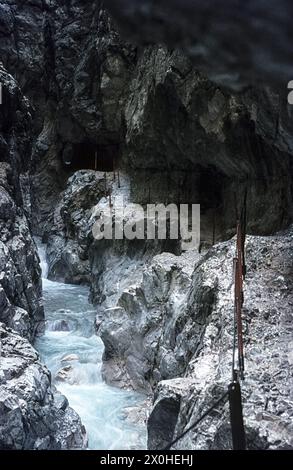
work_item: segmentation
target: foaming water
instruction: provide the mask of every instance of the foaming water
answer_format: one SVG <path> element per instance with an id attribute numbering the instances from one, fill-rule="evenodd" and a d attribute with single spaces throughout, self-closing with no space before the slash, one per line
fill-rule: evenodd
<path id="1" fill-rule="evenodd" d="M 39 239 L 37 239 L 35 240 L 38 248 L 38 251 L 40 259 L 40 265 L 43 279 L 47 279 L 48 275 L 48 265 L 46 259 L 46 245 L 42 243 L 41 242 Z"/>
<path id="2" fill-rule="evenodd" d="M 80 416 L 88 434 L 89 440 L 89 449 L 146 449 L 146 427 L 141 424 L 135 424 L 128 421 L 126 415 L 126 408 L 136 406 L 144 402 L 144 397 L 136 393 L 114 388 L 107 385 L 102 381 L 101 373 L 102 357 L 104 347 L 100 338 L 96 336 L 94 329 L 95 311 L 88 301 L 88 289 L 83 286 L 77 286 L 53 282 L 43 278 L 43 291 L 46 321 L 46 330 L 44 335 L 37 339 L 35 346 L 40 353 L 42 359 L 51 371 L 55 385 L 68 399 L 71 407 L 75 409 Z M 48 270 L 45 258 L 45 250 L 39 249 L 43 273 L 47 276 Z"/>

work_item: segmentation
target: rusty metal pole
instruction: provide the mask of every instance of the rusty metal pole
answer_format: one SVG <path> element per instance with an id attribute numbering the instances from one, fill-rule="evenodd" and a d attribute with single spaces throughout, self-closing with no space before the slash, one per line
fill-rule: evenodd
<path id="1" fill-rule="evenodd" d="M 235 311 L 234 315 L 234 336 L 233 345 L 232 374 L 233 374 L 232 381 L 228 388 L 229 396 L 230 418 L 232 438 L 233 450 L 246 450 L 246 439 L 243 415 L 241 389 L 239 379 L 244 380 L 244 356 L 243 337 L 242 314 L 242 308 L 244 299 L 243 290 L 243 279 L 245 274 L 244 265 L 244 245 L 245 237 L 242 231 L 241 222 L 237 219 L 236 242 L 236 256 L 233 260 L 234 265 L 234 307 Z M 236 327 L 237 329 L 238 363 L 238 371 L 235 367 L 235 359 Z"/>
<path id="2" fill-rule="evenodd" d="M 243 271 L 244 273 L 243 264 L 242 242 L 242 238 L 241 227 L 240 222 L 237 222 L 237 257 L 235 273 L 235 302 L 236 310 L 237 326 L 238 348 L 239 374 L 242 381 L 244 378 L 244 355 L 243 336 L 242 313 L 242 308 L 244 299 L 243 290 Z"/>

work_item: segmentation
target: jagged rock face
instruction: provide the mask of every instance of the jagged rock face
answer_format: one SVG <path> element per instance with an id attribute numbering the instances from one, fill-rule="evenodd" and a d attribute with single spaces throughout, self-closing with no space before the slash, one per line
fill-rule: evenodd
<path id="1" fill-rule="evenodd" d="M 25 91 L 36 107 L 35 120 L 36 140 L 32 157 L 36 165 L 34 183 L 34 231 L 39 234 L 50 232 L 53 221 L 52 207 L 56 206 L 60 192 L 65 189 L 67 179 L 75 169 L 88 165 L 86 161 L 90 146 L 116 144 L 115 157 L 122 155 L 119 164 L 129 171 L 134 170 L 131 184 L 135 188 L 140 181 L 139 172 L 145 171 L 145 180 L 160 179 L 166 188 L 173 185 L 172 172 L 176 169 L 181 171 L 177 184 L 177 193 L 189 187 L 188 201 L 202 204 L 207 232 L 212 232 L 211 221 L 216 217 L 217 239 L 227 239 L 232 232 L 231 214 L 234 209 L 234 190 L 241 192 L 247 184 L 250 204 L 249 230 L 253 233 L 269 233 L 288 224 L 292 210 L 292 200 L 290 184 L 293 122 L 285 99 L 269 89 L 250 89 L 236 96 L 214 85 L 196 70 L 187 55 L 177 49 L 171 51 L 162 46 L 143 47 L 137 48 L 121 39 L 111 19 L 98 1 L 92 2 L 64 1 L 58 2 L 31 2 L 25 5 L 20 2 L 3 4 L 1 53 L 6 66 L 20 78 Z M 17 36 L 22 38 L 19 44 L 12 42 L 11 18 Z M 125 18 L 136 10 L 122 8 L 117 15 Z M 166 190 L 165 198 L 174 203 L 174 195 Z M 78 159 L 78 168 L 63 163 Z M 151 15 L 156 6 L 143 11 L 146 16 Z M 166 11 L 177 6 L 175 1 L 166 6 Z M 193 5 L 203 14 L 202 5 Z M 203 11 L 210 13 L 210 3 Z M 146 29 L 141 28 L 142 38 Z M 270 13 L 264 16 L 270 20 Z M 163 22 L 161 32 L 165 31 Z"/>
<path id="2" fill-rule="evenodd" d="M 53 394 L 51 387 L 51 379 L 49 371 L 39 361 L 38 355 L 31 345 L 23 338 L 0 322 L 0 336 L 1 346 L 0 369 L 0 450 L 10 450 L 33 449 L 38 450 L 83 448 L 86 444 L 86 434 L 78 416 L 72 409 L 68 407 L 68 402 L 65 397 L 58 393 Z"/>
<path id="3" fill-rule="evenodd" d="M 9 183 L 13 188 L 13 196 L 18 205 L 23 205 L 28 215 L 30 211 L 30 185 L 29 174 L 31 159 L 32 133 L 32 123 L 31 108 L 28 101 L 23 95 L 21 90 L 14 78 L 6 71 L 0 62 L 0 81 L 2 85 L 2 104 L 0 107 L 0 131 L 1 137 L 0 142 L 1 162 L 1 184 L 7 191 L 7 174 L 9 177 Z M 6 167 L 3 162 L 6 162 Z"/>
<path id="4" fill-rule="evenodd" d="M 104 367 L 106 378 L 127 383 L 135 388 L 155 389 L 154 407 L 149 420 L 149 448 L 161 449 L 199 417 L 223 392 L 231 379 L 231 370 L 233 331 L 233 259 L 235 251 L 235 240 L 215 246 L 197 261 L 191 254 L 177 257 L 164 254 L 157 256 L 143 274 L 143 279 L 123 292 L 114 311 L 107 313 L 100 327 L 101 335 L 106 346 Z M 291 390 L 292 360 L 292 251 L 293 235 L 292 228 L 286 232 L 269 237 L 248 237 L 246 246 L 247 258 L 247 275 L 245 284 L 244 327 L 246 367 L 246 378 L 243 384 L 244 410 L 248 447 L 252 449 L 260 448 L 275 449 L 292 448 L 292 422 L 293 406 Z M 218 408 L 221 412 L 208 417 L 197 429 L 186 436 L 176 447 L 183 449 L 231 449 L 231 440 L 227 405 Z M 117 369 L 124 371 L 119 379 Z M 170 420 L 165 419 L 170 412 Z"/>
<path id="5" fill-rule="evenodd" d="M 6 12 L 1 17 L 1 57 L 5 66 L 14 73 L 24 92 L 36 106 L 36 131 L 41 131 L 46 118 L 51 118 L 56 126 L 56 131 L 63 144 L 80 142 L 84 139 L 96 140 L 103 131 L 107 139 L 110 133 L 120 133 L 119 111 L 121 104 L 117 96 L 127 84 L 128 75 L 127 67 L 135 57 L 135 48 L 120 39 L 109 16 L 102 10 L 100 1 L 58 0 L 36 0 L 25 4 L 19 0 L 13 3 L 4 1 L 1 9 Z M 109 122 L 102 122 L 106 114 L 103 110 L 103 106 L 111 108 L 112 118 Z"/>
<path id="6" fill-rule="evenodd" d="M 36 333 L 41 332 L 43 325 L 43 309 L 41 301 L 41 295 L 40 272 L 34 243 L 31 238 L 26 219 L 19 217 L 16 217 L 12 227 L 9 227 L 5 235 L 0 241 L 0 264 L 1 268 L 0 279 L 0 319 L 28 339 L 33 339 Z M 8 230 L 13 229 L 12 234 Z"/>
<path id="7" fill-rule="evenodd" d="M 60 200 L 55 210 L 52 228 L 48 235 L 47 256 L 49 267 L 49 278 L 74 283 L 91 283 L 91 298 L 94 303 L 99 305 L 99 312 L 103 313 L 104 308 L 111 308 L 116 302 L 119 295 L 132 279 L 137 279 L 145 263 L 158 253 L 164 251 L 178 252 L 180 246 L 176 240 L 138 240 L 130 241 L 126 239 L 122 240 L 95 240 L 94 224 L 99 218 L 100 213 L 110 208 L 112 203 L 113 222 L 115 219 L 115 201 L 123 198 L 123 205 L 127 205 L 133 198 L 138 201 L 145 200 L 145 191 L 142 186 L 132 186 L 128 175 L 120 172 L 114 176 L 113 173 L 107 173 L 89 170 L 82 170 L 77 172 L 69 179 L 65 190 L 60 196 Z"/>
<path id="8" fill-rule="evenodd" d="M 161 184 L 168 181 L 168 174 L 176 170 L 183 170 L 176 186 L 190 187 L 187 201 L 202 204 L 202 217 L 205 222 L 214 217 L 219 239 L 229 238 L 233 226 L 231 214 L 235 212 L 235 191 L 241 199 L 246 186 L 248 191 L 248 230 L 252 233 L 267 234 L 287 224 L 292 212 L 291 178 L 292 170 L 292 122 L 286 103 L 280 103 L 278 95 L 269 90 L 250 90 L 238 96 L 232 95 L 215 86 L 193 68 L 191 62 L 177 50 L 170 52 L 166 48 L 157 46 L 144 49 L 139 56 L 135 74 L 130 86 L 131 94 L 125 110 L 126 136 L 125 164 L 137 168 L 153 168 L 166 171 Z M 173 202 L 175 197 L 171 194 L 168 202 Z"/>
<path id="9" fill-rule="evenodd" d="M 40 333 L 43 327 L 44 317 L 41 295 L 41 273 L 35 245 L 31 235 L 29 224 L 26 214 L 30 216 L 30 180 L 29 176 L 32 134 L 31 118 L 27 100 L 23 97 L 17 82 L 0 66 L 0 81 L 4 86 L 3 103 L 0 107 L 0 144 L 1 148 L 0 175 L 0 417 L 0 449 L 59 449 L 80 448 L 86 445 L 85 431 L 77 414 L 68 406 L 68 402 L 58 394 L 53 395 L 49 371 L 39 362 L 38 355 L 26 339 L 33 341 L 36 333 Z"/>
<path id="10" fill-rule="evenodd" d="M 54 221 L 53 228 L 48 238 L 47 254 L 49 269 L 49 278 L 59 279 L 65 282 L 80 283 L 90 282 L 90 269 L 88 257 L 88 251 L 90 246 L 93 241 L 92 231 L 91 231 L 94 220 L 92 218 L 92 209 L 97 203 L 107 192 L 104 185 L 107 185 L 104 173 L 84 170 L 76 173 L 69 179 L 65 190 L 62 194 L 59 202 L 54 214 Z"/>
<path id="11" fill-rule="evenodd" d="M 0 71 L 0 80 L 4 87 L 3 98 L 3 103 L 0 107 L 1 156 L 0 169 L 0 295 L 1 301 L 0 320 L 17 331 L 23 336 L 31 340 L 34 338 L 35 332 L 41 328 L 44 316 L 41 300 L 41 292 L 40 269 L 34 243 L 31 237 L 28 223 L 24 210 L 29 214 L 30 210 L 29 202 L 30 188 L 28 175 L 31 145 L 31 120 L 28 102 L 23 96 L 15 80 L 1 66 Z M 28 185 L 23 185 L 24 180 L 28 181 Z"/>
<path id="12" fill-rule="evenodd" d="M 252 89 L 239 96 L 233 96 L 213 85 L 193 68 L 189 60 L 176 50 L 172 52 L 163 47 L 149 47 L 138 53 L 136 65 L 131 67 L 131 78 L 129 86 L 125 88 L 123 106 L 125 133 L 125 147 L 121 164 L 129 177 L 129 192 L 131 201 L 143 204 L 154 202 L 201 203 L 202 241 L 210 246 L 215 240 L 227 239 L 234 233 L 235 205 L 235 192 L 240 206 L 244 192 L 247 188 L 248 212 L 248 232 L 266 234 L 288 224 L 292 216 L 291 171 L 290 155 L 292 151 L 288 116 L 285 109 L 280 108 L 277 95 L 269 90 L 256 91 Z M 109 258 L 103 243 L 95 244 L 93 250 L 88 251 L 91 237 L 86 235 L 86 243 L 79 239 L 77 247 L 74 241 L 77 235 L 68 226 L 67 230 L 68 247 L 64 248 L 64 242 L 55 236 L 60 227 L 54 217 L 53 230 L 48 230 L 50 243 L 55 240 L 49 251 L 52 260 L 57 252 L 55 263 L 56 268 L 52 275 L 65 279 L 65 266 L 77 265 L 67 277 L 67 281 L 78 279 L 78 258 L 84 261 L 90 252 L 92 271 L 92 283 L 95 300 L 109 295 L 102 279 Z M 90 235 L 87 211 L 82 224 Z M 107 191 L 116 187 L 111 182 L 113 175 L 108 175 Z M 110 271 L 114 277 L 117 260 L 114 255 Z M 88 280 L 88 266 L 85 272 L 83 267 L 80 280 Z M 109 50 L 113 50 L 113 34 L 108 37 Z M 58 260 L 63 257 L 64 262 L 58 267 Z M 78 257 L 69 253 L 73 248 Z M 110 80 L 109 89 L 114 86 Z"/>
<path id="13" fill-rule="evenodd" d="M 100 328 L 100 333 L 105 345 L 104 377 L 111 383 L 131 386 L 137 389 L 155 390 L 154 406 L 149 421 L 149 448 L 161 449 L 186 428 L 224 391 L 230 380 L 233 323 L 233 305 L 232 276 L 234 249 L 234 240 L 215 247 L 202 257 L 192 252 L 180 257 L 164 254 L 155 257 L 149 267 L 144 270 L 142 280 L 125 290 L 118 301 L 116 307 L 106 312 Z M 244 411 L 249 448 L 292 448 L 292 400 L 289 377 L 292 372 L 291 310 L 292 300 L 292 230 L 273 237 L 247 237 L 247 264 L 248 272 L 245 288 L 245 303 L 244 332 L 246 343 L 246 365 L 247 375 L 243 386 L 244 398 Z M 222 408 L 223 413 L 209 418 L 195 431 L 178 444 L 178 448 L 190 449 L 231 448 L 231 441 L 227 407 Z"/>
<path id="14" fill-rule="evenodd" d="M 99 332 L 105 345 L 103 373 L 107 382 L 124 386 L 131 386 L 136 389 L 151 391 L 160 380 L 183 374 L 193 350 L 197 348 L 196 342 L 191 339 L 183 344 L 178 331 L 184 323 L 187 332 L 193 324 L 192 319 L 188 319 L 188 313 L 183 312 L 188 298 L 194 264 L 199 257 L 197 253 L 191 252 L 180 257 L 167 253 L 156 256 L 148 267 L 144 269 L 141 279 L 132 279 L 132 283 L 124 290 L 114 308 L 106 310 L 103 317 Z"/>
<path id="15" fill-rule="evenodd" d="M 82 166 L 82 159 L 86 159 L 89 145 L 115 143 L 120 142 L 123 125 L 123 106 L 129 79 L 129 72 L 135 59 L 135 48 L 121 41 L 109 17 L 101 8 L 100 1 L 39 1 L 24 4 L 19 1 L 14 3 L 4 2 L 2 9 L 5 14 L 1 17 L 1 36 L 0 47 L 1 57 L 7 69 L 19 79 L 24 92 L 31 100 L 35 106 L 34 123 L 36 138 L 33 153 L 33 159 L 35 164 L 34 193 L 35 216 L 33 222 L 35 232 L 42 235 L 45 228 L 52 223 L 52 208 L 56 205 L 59 193 L 64 189 L 67 178 L 73 173 L 74 169 L 68 168 L 64 163 L 74 155 L 79 144 L 80 169 Z"/>
<path id="16" fill-rule="evenodd" d="M 260 81 L 286 88 L 288 82 L 293 76 L 290 45 L 292 41 L 292 33 L 290 21 L 292 14 L 292 3 L 288 0 L 282 0 L 275 4 L 269 5 L 262 1 L 244 2 L 240 0 L 227 0 L 220 6 L 216 0 L 208 0 L 204 2 L 197 0 L 169 0 L 168 2 L 161 0 L 154 2 L 150 0 L 108 0 L 107 5 L 126 37 L 140 44 L 152 44 L 165 43 L 171 47 L 181 47 L 192 59 L 196 67 L 200 68 L 209 74 L 210 79 L 226 87 L 239 90 L 245 85 Z"/>

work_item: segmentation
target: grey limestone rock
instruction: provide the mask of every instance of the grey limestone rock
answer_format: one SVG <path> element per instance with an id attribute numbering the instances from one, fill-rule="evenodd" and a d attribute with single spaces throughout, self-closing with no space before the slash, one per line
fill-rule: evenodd
<path id="1" fill-rule="evenodd" d="M 77 414 L 69 407 L 66 399 L 59 394 L 54 394 L 51 388 L 51 378 L 48 369 L 40 363 L 38 354 L 26 340 L 1 323 L 0 328 L 0 343 L 1 347 L 0 362 L 0 449 L 4 450 L 39 449 L 73 449 L 86 447 L 87 441 L 86 433 Z"/>
<path id="2" fill-rule="evenodd" d="M 44 315 L 42 301 L 41 272 L 35 244 L 32 238 L 29 221 L 30 211 L 29 205 L 31 188 L 29 175 L 32 132 L 30 108 L 16 81 L 0 65 L 0 78 L 4 90 L 3 103 L 0 107 L 0 145 L 1 151 L 0 160 L 0 449 L 60 449 L 83 448 L 87 443 L 86 433 L 77 414 L 65 402 L 60 406 L 60 396 L 55 405 L 50 373 L 41 363 L 37 353 L 27 340 L 33 342 L 35 335 L 43 331 Z M 22 191 L 24 178 L 27 180 L 26 192 Z"/>
<path id="3" fill-rule="evenodd" d="M 124 290 L 114 307 L 105 311 L 99 330 L 105 345 L 103 370 L 105 379 L 110 383 L 124 387 L 129 386 L 139 390 L 154 391 L 154 406 L 148 422 L 150 448 L 161 449 L 188 426 L 223 393 L 231 379 L 231 369 L 233 326 L 233 260 L 235 249 L 235 239 L 221 243 L 201 255 L 189 251 L 180 257 L 165 253 L 157 256 L 143 271 L 142 278 Z M 268 237 L 248 236 L 247 241 L 247 275 L 245 283 L 244 330 L 246 357 L 246 379 L 243 384 L 244 410 L 248 447 L 252 449 L 263 448 L 273 449 L 292 448 L 292 350 L 292 329 L 291 325 L 292 295 L 292 227 L 287 231 Z M 231 448 L 231 442 L 227 404 L 203 422 L 197 430 L 187 435 L 176 447 L 185 449 L 212 449 Z"/>
<path id="4" fill-rule="evenodd" d="M 289 231 L 269 237 L 247 237 L 247 275 L 245 285 L 244 324 L 246 378 L 242 385 L 244 414 L 248 449 L 292 449 L 292 360 L 292 328 L 290 319 L 292 307 L 292 227 Z M 196 322 L 191 324 L 193 343 L 199 342 L 197 350 L 188 361 L 182 378 L 169 378 L 160 382 L 156 390 L 154 406 L 149 422 L 149 448 L 162 448 L 167 441 L 178 435 L 198 418 L 225 390 L 231 378 L 231 360 L 233 304 L 232 284 L 230 280 L 232 276 L 232 262 L 234 250 L 234 241 L 216 246 L 195 268 L 190 294 L 186 309 L 199 312 L 207 307 L 197 303 L 206 285 L 217 285 L 213 306 L 198 335 Z M 231 449 L 231 439 L 228 407 L 222 405 L 193 431 L 186 435 L 175 447 L 179 449 Z M 173 428 L 166 426 L 159 436 L 156 433 L 156 424 L 164 414 L 170 400 L 177 403 L 177 419 L 173 419 Z M 200 270 L 203 276 L 200 282 L 198 276 Z M 184 344 L 188 344 L 188 334 L 184 339 Z"/>

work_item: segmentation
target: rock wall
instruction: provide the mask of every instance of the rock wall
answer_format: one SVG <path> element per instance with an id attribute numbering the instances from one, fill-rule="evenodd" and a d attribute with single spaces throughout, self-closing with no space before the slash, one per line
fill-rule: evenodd
<path id="1" fill-rule="evenodd" d="M 292 370 L 292 333 L 291 322 L 292 288 L 292 228 L 286 232 L 270 237 L 247 237 L 247 275 L 245 284 L 244 325 L 246 368 L 246 377 L 242 386 L 245 423 L 247 435 L 247 444 L 249 449 L 284 449 L 292 448 L 292 396 L 290 391 Z M 234 241 L 216 246 L 196 267 L 193 276 L 193 281 L 187 306 L 192 312 L 201 310 L 197 303 L 199 295 L 208 288 L 216 291 L 215 301 L 205 324 L 201 331 L 200 345 L 195 355 L 190 359 L 183 378 L 165 380 L 159 383 L 155 396 L 155 402 L 152 414 L 149 420 L 149 447 L 154 448 L 162 448 L 170 438 L 179 434 L 201 414 L 225 389 L 230 379 L 233 305 L 231 288 L 232 268 L 232 261 L 234 254 Z M 213 413 L 194 431 L 177 444 L 177 448 L 214 449 L 231 449 L 231 442 L 228 409 L 226 405 Z M 156 432 L 160 418 L 170 402 L 175 403 L 173 415 L 173 428 L 167 427 L 159 436 Z M 196 338 L 195 324 L 190 332 Z M 198 275 L 202 276 L 202 282 L 198 283 Z"/>
<path id="2" fill-rule="evenodd" d="M 1 157 L 0 170 L 0 227 L 1 231 L 0 244 L 1 275 L 0 280 L 1 304 L 1 320 L 27 338 L 32 340 L 36 330 L 40 327 L 43 320 L 43 308 L 41 302 L 41 289 L 40 270 L 34 243 L 31 237 L 28 220 L 24 212 L 28 214 L 30 210 L 29 199 L 30 192 L 29 173 L 31 141 L 31 121 L 30 108 L 28 102 L 23 96 L 15 80 L 1 66 L 0 71 L 0 80 L 3 85 L 3 103 L 0 107 Z M 28 184 L 22 185 L 25 180 Z"/>
<path id="3" fill-rule="evenodd" d="M 190 328 L 191 321 L 179 316 L 188 298 L 194 264 L 200 256 L 194 252 L 189 253 L 178 257 L 169 253 L 163 253 L 153 258 L 149 265 L 143 269 L 141 276 L 132 279 L 117 300 L 113 307 L 105 310 L 100 327 L 99 332 L 105 345 L 103 372 L 107 382 L 120 386 L 132 387 L 139 390 L 152 392 L 159 380 L 174 375 L 181 375 L 184 371 L 188 360 L 191 356 L 187 341 L 183 344 L 176 345 L 177 328 L 177 318 L 180 317 L 183 326 L 186 319 L 186 329 Z M 193 346 L 196 351 L 197 343 L 193 340 Z"/>
<path id="4" fill-rule="evenodd" d="M 89 283 L 90 277 L 90 271 L 88 251 L 93 239 L 91 230 L 93 223 L 91 219 L 92 211 L 98 200 L 104 196 L 106 192 L 105 187 L 106 182 L 104 173 L 87 170 L 83 170 L 74 174 L 68 181 L 66 189 L 61 195 L 60 200 L 54 213 L 53 223 L 53 227 L 48 238 L 47 256 L 49 268 L 49 278 L 76 283 Z"/>
<path id="5" fill-rule="evenodd" d="M 215 219 L 218 240 L 229 238 L 233 232 L 231 213 L 234 209 L 234 189 L 241 193 L 247 185 L 250 210 L 249 227 L 251 233 L 267 234 L 287 225 L 292 215 L 291 179 L 292 125 L 291 113 L 286 101 L 288 87 L 285 83 L 284 95 L 266 86 L 274 86 L 274 77 L 268 77 L 265 86 L 260 85 L 259 74 L 257 84 L 236 94 L 231 89 L 215 85 L 194 67 L 192 51 L 187 48 L 185 54 L 168 42 L 171 35 L 180 47 L 181 41 L 172 29 L 164 36 L 168 10 L 176 7 L 176 0 L 163 9 L 160 3 L 155 7 L 139 10 L 136 23 L 141 26 L 142 19 L 162 14 L 161 38 L 167 45 L 145 46 L 152 26 L 154 38 L 158 38 L 158 24 L 147 21 L 141 29 L 140 38 L 132 29 L 138 45 L 133 45 L 121 38 L 112 20 L 99 1 L 46 1 L 36 0 L 28 4 L 4 2 L 2 7 L 0 53 L 6 68 L 18 78 L 25 94 L 30 98 L 35 108 L 33 113 L 35 138 L 33 153 L 34 175 L 33 226 L 36 233 L 46 237 L 53 225 L 53 211 L 69 177 L 78 169 L 88 169 L 88 158 L 92 148 L 97 148 L 99 162 L 108 157 L 106 149 L 112 146 L 116 165 L 129 173 L 134 194 L 138 186 L 144 185 L 144 195 L 150 194 L 152 203 L 158 198 L 175 202 L 183 199 L 202 204 L 203 240 L 210 242 L 213 220 Z M 129 19 L 136 10 L 131 8 L 117 10 L 112 8 L 120 26 L 121 14 L 128 34 Z M 229 85 L 229 77 L 233 81 L 233 69 L 224 60 L 225 74 L 222 81 Z M 203 9 L 197 4 L 199 18 L 212 11 L 212 1 Z M 166 190 L 159 195 L 152 188 L 158 179 Z M 187 21 L 186 35 L 194 31 L 200 36 L 200 30 L 192 29 Z M 218 52 L 208 68 L 216 70 Z M 190 20 L 186 9 L 176 16 Z M 264 17 L 268 28 L 272 19 L 268 11 Z M 279 34 L 281 18 L 277 17 L 275 34 Z M 238 66 L 243 78 L 250 68 Z M 274 57 L 265 62 L 274 70 Z M 252 7 L 243 7 L 246 19 Z M 287 63 L 285 49 L 283 56 L 274 56 Z M 68 164 L 77 159 L 78 166 Z M 256 10 L 260 17 L 264 10 Z"/>
<path id="6" fill-rule="evenodd" d="M 233 296 L 233 259 L 235 251 L 235 239 L 218 244 L 204 255 L 190 252 L 178 257 L 165 253 L 155 257 L 150 265 L 144 269 L 142 278 L 125 289 L 113 309 L 106 310 L 99 332 L 105 344 L 104 375 L 109 382 L 121 386 L 130 386 L 139 390 L 155 391 L 154 405 L 148 424 L 150 449 L 162 449 L 201 415 L 226 389 L 231 379 L 234 305 Z M 269 237 L 248 237 L 246 246 L 247 260 L 247 275 L 245 284 L 244 323 L 246 377 L 243 387 L 244 415 L 249 449 L 279 449 L 292 448 L 292 423 L 293 405 L 291 393 L 292 357 L 292 252 L 293 233 L 292 228 L 288 231 Z M 199 426 L 178 443 L 177 449 L 231 449 L 231 441 L 228 409 L 226 405 L 213 413 Z"/>
<path id="7" fill-rule="evenodd" d="M 101 1 L 57 0 L 35 0 L 24 5 L 22 1 L 1 3 L 0 52 L 4 65 L 19 81 L 23 91 L 31 100 L 34 105 L 34 125 L 35 139 L 33 151 L 34 173 L 34 211 L 33 226 L 36 233 L 41 235 L 52 225 L 52 209 L 56 204 L 60 193 L 65 187 L 68 178 L 76 170 L 65 164 L 72 159 L 73 153 L 77 151 L 81 161 L 85 159 L 88 146 L 97 144 L 106 145 L 119 143 L 122 130 L 122 110 L 129 77 L 129 69 L 135 61 L 135 48 L 121 41 L 109 17 L 101 8 Z"/>
<path id="8" fill-rule="evenodd" d="M 67 400 L 52 389 L 50 373 L 45 366 L 41 364 L 37 353 L 30 344 L 34 339 L 35 335 L 42 332 L 44 319 L 42 300 L 41 275 L 38 257 L 35 244 L 32 238 L 28 218 L 30 214 L 30 166 L 32 135 L 32 124 L 29 104 L 13 77 L 0 66 L 0 81 L 3 86 L 3 102 L 0 106 L 0 144 L 1 148 L 0 161 L 0 416 L 0 449 L 65 449 L 86 447 L 86 434 L 78 416 L 68 405 Z"/>
<path id="9" fill-rule="evenodd" d="M 234 229 L 233 219 L 235 191 L 241 199 L 245 186 L 248 190 L 248 230 L 252 233 L 266 234 L 286 225 L 290 219 L 292 211 L 291 178 L 292 122 L 286 105 L 274 91 L 251 89 L 238 95 L 234 95 L 216 86 L 196 71 L 189 59 L 177 50 L 171 52 L 164 47 L 155 46 L 144 49 L 139 57 L 134 77 L 130 86 L 131 94 L 125 111 L 126 127 L 126 147 L 124 158 L 131 167 L 148 169 L 154 168 L 165 172 L 165 177 L 161 178 L 161 184 L 168 186 L 168 175 L 179 169 L 183 173 L 175 184 L 179 192 L 189 188 L 188 201 L 202 204 L 203 240 L 210 239 L 212 230 L 211 221 L 214 216 L 218 240 L 228 239 Z M 175 199 L 171 191 L 169 202 Z"/>

